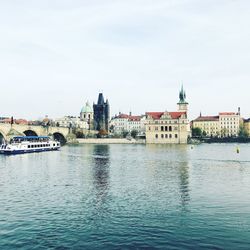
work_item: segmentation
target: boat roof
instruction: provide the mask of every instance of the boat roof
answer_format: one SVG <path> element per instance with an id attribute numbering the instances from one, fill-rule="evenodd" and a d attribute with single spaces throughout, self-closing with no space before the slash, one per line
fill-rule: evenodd
<path id="1" fill-rule="evenodd" d="M 16 139 L 47 139 L 50 137 L 48 136 L 16 136 L 12 138 Z"/>

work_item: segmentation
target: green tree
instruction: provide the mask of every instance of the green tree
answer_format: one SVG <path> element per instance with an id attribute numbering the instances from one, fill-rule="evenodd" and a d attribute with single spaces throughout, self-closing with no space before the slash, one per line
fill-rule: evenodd
<path id="1" fill-rule="evenodd" d="M 137 134 L 138 136 L 138 131 L 136 130 L 132 130 L 131 132 L 131 136 L 134 138 L 136 138 Z"/>
<path id="2" fill-rule="evenodd" d="M 207 135 L 206 131 L 202 131 L 202 136 L 204 137 L 208 136 Z"/>
<path id="3" fill-rule="evenodd" d="M 242 123 L 239 128 L 239 137 L 244 138 L 250 137 L 249 136 L 248 132 Z"/>
<path id="4" fill-rule="evenodd" d="M 122 132 L 122 137 L 125 138 L 126 138 L 129 133 L 129 132 L 125 130 L 123 131 Z"/>
<path id="5" fill-rule="evenodd" d="M 202 135 L 202 130 L 198 127 L 194 127 L 196 128 L 192 128 L 192 136 L 195 137 L 201 137 Z"/>
<path id="6" fill-rule="evenodd" d="M 228 130 L 226 128 L 222 128 L 221 131 L 221 137 L 227 137 L 228 133 Z"/>

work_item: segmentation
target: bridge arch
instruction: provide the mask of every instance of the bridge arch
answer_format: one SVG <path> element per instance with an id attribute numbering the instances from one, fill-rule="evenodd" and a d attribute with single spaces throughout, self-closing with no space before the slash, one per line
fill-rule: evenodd
<path id="1" fill-rule="evenodd" d="M 1 145 L 3 141 L 6 140 L 6 136 L 0 129 L 0 143 Z"/>
<path id="2" fill-rule="evenodd" d="M 61 145 L 65 145 L 67 141 L 64 135 L 63 134 L 59 132 L 55 132 L 54 134 L 53 132 L 53 138 L 61 143 Z"/>
<path id="3" fill-rule="evenodd" d="M 38 135 L 35 131 L 28 129 L 29 130 L 25 130 L 23 133 L 27 136 L 38 136 Z"/>

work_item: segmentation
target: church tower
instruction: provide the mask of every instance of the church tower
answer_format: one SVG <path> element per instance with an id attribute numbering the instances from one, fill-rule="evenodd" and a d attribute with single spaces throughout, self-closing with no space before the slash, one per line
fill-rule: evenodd
<path id="1" fill-rule="evenodd" d="M 183 88 L 183 86 L 182 84 L 181 91 L 179 93 L 179 102 L 177 103 L 178 107 L 178 111 L 183 112 L 187 112 L 188 110 L 188 102 L 186 100 L 186 94 Z"/>
<path id="2" fill-rule="evenodd" d="M 87 122 L 89 129 L 93 129 L 93 118 L 94 114 L 93 109 L 90 105 L 88 101 L 87 101 L 85 106 L 82 109 L 80 113 L 80 119 L 83 121 Z"/>

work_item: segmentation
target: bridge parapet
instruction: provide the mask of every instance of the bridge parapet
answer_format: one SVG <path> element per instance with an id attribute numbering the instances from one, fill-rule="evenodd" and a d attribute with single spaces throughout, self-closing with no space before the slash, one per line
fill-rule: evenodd
<path id="1" fill-rule="evenodd" d="M 0 123 L 0 134 L 5 140 L 9 140 L 11 137 L 21 135 L 28 135 L 47 136 L 53 136 L 55 135 L 60 136 L 65 139 L 65 143 L 67 140 L 67 138 L 69 134 L 69 130 L 68 128 L 56 127 L 48 127 L 32 125 L 28 125 L 10 124 Z"/>

